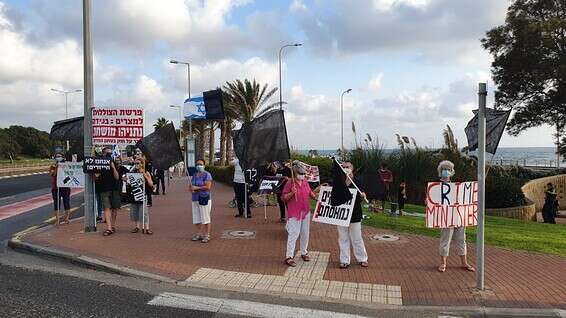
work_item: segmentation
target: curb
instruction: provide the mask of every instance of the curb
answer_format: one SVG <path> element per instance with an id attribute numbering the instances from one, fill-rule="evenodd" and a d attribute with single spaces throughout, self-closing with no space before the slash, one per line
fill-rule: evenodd
<path id="1" fill-rule="evenodd" d="M 111 263 L 87 256 L 63 251 L 22 241 L 22 237 L 51 225 L 46 223 L 42 223 L 15 234 L 7 243 L 8 247 L 16 251 L 18 251 L 50 257 L 69 262 L 72 264 L 91 269 L 124 276 L 153 280 L 158 282 L 193 288 L 203 289 L 218 290 L 207 286 L 201 286 L 197 284 L 185 284 L 184 281 L 179 281 L 160 275 L 138 270 L 132 268 Z M 566 310 L 556 309 L 503 308 L 490 307 L 442 306 L 412 305 L 404 305 L 400 306 L 380 306 L 381 309 L 397 310 L 418 312 L 425 311 L 435 311 L 441 315 L 457 315 L 489 317 L 493 316 L 504 317 L 543 317 L 566 318 Z M 239 291 L 233 290 L 226 290 L 233 292 L 239 292 L 247 294 L 246 290 Z M 329 303 L 321 299 L 320 303 Z M 359 308 L 370 308 L 365 306 Z M 294 299 L 292 296 L 288 299 Z"/>

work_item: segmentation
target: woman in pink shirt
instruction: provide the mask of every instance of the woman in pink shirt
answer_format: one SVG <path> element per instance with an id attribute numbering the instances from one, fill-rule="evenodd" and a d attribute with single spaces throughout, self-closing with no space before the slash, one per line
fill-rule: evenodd
<path id="1" fill-rule="evenodd" d="M 287 222 L 286 227 L 288 234 L 287 247 L 285 263 L 290 266 L 296 266 L 294 259 L 296 242 L 300 236 L 300 245 L 301 257 L 305 262 L 310 261 L 307 250 L 308 244 L 311 217 L 310 208 L 310 198 L 315 199 L 318 188 L 313 192 L 305 178 L 305 170 L 300 164 L 294 163 L 292 169 L 294 178 L 289 180 L 284 186 L 282 194 L 282 200 L 287 204 Z"/>

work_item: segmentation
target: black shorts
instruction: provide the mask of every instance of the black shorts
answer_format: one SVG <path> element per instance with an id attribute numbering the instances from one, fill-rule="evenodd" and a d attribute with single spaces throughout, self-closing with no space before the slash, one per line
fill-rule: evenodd
<path id="1" fill-rule="evenodd" d="M 405 205 L 405 201 L 407 200 L 404 199 L 399 199 L 398 202 L 398 208 L 399 210 L 403 210 Z"/>
<path id="2" fill-rule="evenodd" d="M 59 204 L 61 200 L 63 201 L 63 205 L 65 210 L 70 210 L 70 188 L 60 188 L 58 189 L 52 189 L 52 194 L 54 210 L 55 211 L 59 210 Z M 57 199 L 57 195 L 59 191 L 59 199 Z"/>

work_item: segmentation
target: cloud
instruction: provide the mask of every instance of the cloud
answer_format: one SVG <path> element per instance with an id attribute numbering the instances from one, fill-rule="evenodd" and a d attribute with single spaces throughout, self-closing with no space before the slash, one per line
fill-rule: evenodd
<path id="1" fill-rule="evenodd" d="M 289 11 L 293 13 L 304 11 L 308 10 L 307 9 L 307 6 L 300 0 L 293 0 L 290 5 L 289 7 Z"/>
<path id="2" fill-rule="evenodd" d="M 479 40 L 487 30 L 504 22 L 508 1 L 476 0 L 462 0 L 458 1 L 446 0 L 362 0 L 353 2 L 345 0 L 333 0 L 321 2 L 316 1 L 306 10 L 295 11 L 294 15 L 306 36 L 310 45 L 317 54 L 325 57 L 335 55 L 349 55 L 361 53 L 406 51 L 417 58 L 446 62 L 447 60 L 471 63 L 481 62 L 488 54 L 478 55 L 481 50 Z M 482 14 L 471 14 L 482 7 Z"/>
<path id="3" fill-rule="evenodd" d="M 372 77 L 368 83 L 368 89 L 372 92 L 376 93 L 379 92 L 382 86 L 383 73 L 378 73 Z"/>

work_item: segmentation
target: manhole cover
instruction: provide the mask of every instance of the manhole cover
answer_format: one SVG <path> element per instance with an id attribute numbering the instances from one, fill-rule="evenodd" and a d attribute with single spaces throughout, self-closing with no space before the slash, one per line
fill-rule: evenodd
<path id="1" fill-rule="evenodd" d="M 394 235 L 386 234 L 378 235 L 380 234 L 372 236 L 372 239 L 380 241 L 384 241 L 388 242 L 397 241 L 399 240 L 399 237 Z"/>
<path id="2" fill-rule="evenodd" d="M 252 230 L 228 230 L 223 232 L 222 238 L 229 239 L 254 239 L 256 235 L 256 232 Z"/>

